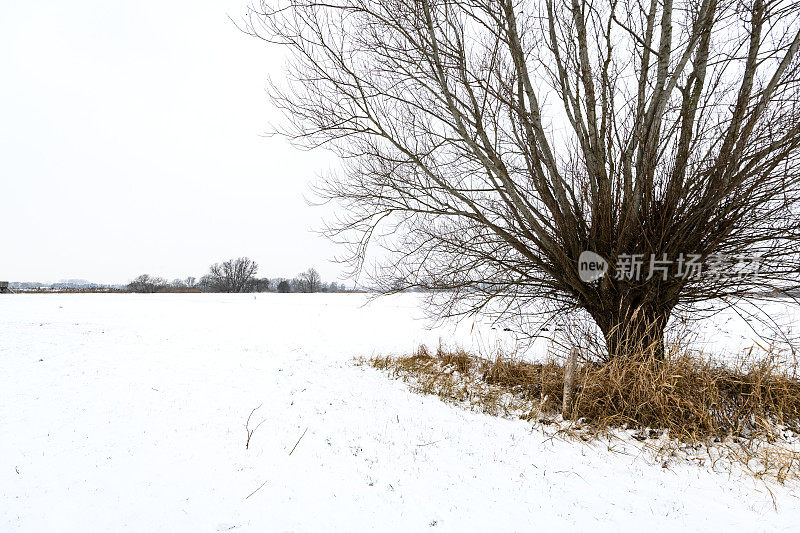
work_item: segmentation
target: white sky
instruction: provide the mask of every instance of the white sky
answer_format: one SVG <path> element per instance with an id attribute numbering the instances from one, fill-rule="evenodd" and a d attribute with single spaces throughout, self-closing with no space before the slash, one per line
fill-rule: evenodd
<path id="1" fill-rule="evenodd" d="M 265 93 L 267 75 L 280 76 L 282 62 L 273 48 L 240 33 L 226 17 L 243 14 L 248 0 L 76 0 L 70 1 L 5 1 L 0 11 L 0 280 L 49 282 L 69 278 L 83 278 L 99 282 L 126 282 L 142 272 L 171 278 L 202 275 L 213 262 L 244 255 L 258 261 L 262 277 L 292 276 L 314 265 L 328 281 L 339 276 L 340 267 L 328 261 L 341 251 L 310 230 L 321 227 L 323 209 L 307 206 L 308 184 L 333 164 L 331 156 L 297 151 L 278 138 L 266 138 L 262 135 L 280 116 L 271 107 Z"/>

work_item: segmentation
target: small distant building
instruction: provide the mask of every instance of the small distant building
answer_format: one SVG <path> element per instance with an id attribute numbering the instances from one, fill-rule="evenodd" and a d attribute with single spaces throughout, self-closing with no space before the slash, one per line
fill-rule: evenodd
<path id="1" fill-rule="evenodd" d="M 5 281 L 0 281 L 0 294 L 9 293 L 10 293 L 9 284 L 9 282 Z"/>

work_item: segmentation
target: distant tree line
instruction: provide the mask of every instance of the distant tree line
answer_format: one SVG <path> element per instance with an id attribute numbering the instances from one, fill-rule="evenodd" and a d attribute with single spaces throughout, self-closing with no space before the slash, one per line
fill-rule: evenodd
<path id="1" fill-rule="evenodd" d="M 211 265 L 207 274 L 198 279 L 190 277 L 170 281 L 164 278 L 143 274 L 131 281 L 127 286 L 128 292 L 145 293 L 191 292 L 242 293 L 269 292 L 290 293 L 343 292 L 352 292 L 344 284 L 333 282 L 325 283 L 316 269 L 310 268 L 291 279 L 285 278 L 257 278 L 258 264 L 249 258 L 240 257 Z"/>
<path id="2" fill-rule="evenodd" d="M 53 283 L 31 282 L 9 282 L 9 288 L 15 291 L 24 292 L 119 292 L 125 290 L 125 286 L 121 285 L 105 284 L 95 283 L 81 279 L 70 279 Z"/>

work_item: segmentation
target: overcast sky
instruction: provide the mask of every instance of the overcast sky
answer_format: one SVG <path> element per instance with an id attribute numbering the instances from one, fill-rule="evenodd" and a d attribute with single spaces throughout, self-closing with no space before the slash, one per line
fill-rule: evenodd
<path id="1" fill-rule="evenodd" d="M 313 265 L 330 281 L 339 276 L 340 267 L 328 261 L 340 251 L 310 230 L 321 227 L 322 209 L 307 205 L 308 183 L 335 164 L 327 153 L 311 154 L 292 149 L 284 140 L 262 136 L 280 116 L 271 107 L 264 91 L 267 75 L 280 76 L 282 61 L 276 51 L 238 31 L 227 17 L 243 14 L 248 0 L 77 0 L 65 1 L 5 2 L 0 10 L 0 276 L 0 280 L 49 282 L 73 277 L 102 282 L 126 282 L 142 272 L 171 278 L 203 275 L 210 263 L 246 254 L 258 262 L 262 276 L 291 276 Z"/>

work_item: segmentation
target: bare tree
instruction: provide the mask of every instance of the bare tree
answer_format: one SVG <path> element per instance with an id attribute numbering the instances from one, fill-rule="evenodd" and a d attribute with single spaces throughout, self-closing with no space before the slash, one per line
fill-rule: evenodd
<path id="1" fill-rule="evenodd" d="M 165 279 L 158 277 L 152 277 L 146 274 L 144 274 L 139 276 L 129 283 L 127 287 L 129 291 L 141 293 L 154 293 L 163 291 L 167 288 L 168 283 Z"/>
<path id="2" fill-rule="evenodd" d="M 252 290 L 255 292 L 269 292 L 271 289 L 271 281 L 267 278 L 260 278 L 258 279 L 253 279 L 252 284 Z"/>
<path id="3" fill-rule="evenodd" d="M 301 292 L 308 292 L 310 293 L 319 292 L 321 285 L 321 278 L 317 270 L 311 267 L 310 269 L 302 273 L 297 276 L 298 284 Z"/>
<path id="4" fill-rule="evenodd" d="M 289 281 L 287 280 L 281 280 L 277 283 L 276 288 L 277 292 L 282 293 L 287 293 L 291 292 L 291 285 Z"/>
<path id="5" fill-rule="evenodd" d="M 130 282 L 127 286 L 128 290 L 132 292 L 137 292 L 139 293 L 152 292 L 147 289 L 151 286 L 150 279 L 150 275 L 144 274 L 139 276 Z"/>
<path id="6" fill-rule="evenodd" d="M 292 51 L 288 86 L 271 85 L 272 99 L 290 118 L 285 132 L 305 147 L 327 146 L 343 157 L 344 170 L 319 184 L 321 196 L 341 203 L 343 215 L 329 227 L 330 236 L 351 245 L 352 267 L 363 270 L 369 244 L 377 241 L 391 252 L 387 260 L 376 264 L 375 278 L 388 290 L 414 287 L 440 289 L 437 312 L 450 316 L 496 308 L 502 313 L 529 313 L 536 301 L 550 301 L 552 310 L 585 309 L 602 331 L 612 354 L 623 352 L 623 344 L 662 344 L 667 318 L 725 296 L 733 304 L 769 291 L 785 291 L 798 285 L 800 149 L 800 4 L 785 0 L 394 0 L 378 2 L 363 0 L 262 0 L 243 20 L 244 31 Z M 608 274 L 594 281 L 581 278 L 578 259 L 589 250 L 610 264 Z M 759 275 L 740 275 L 742 259 L 758 258 Z M 688 266 L 706 269 L 686 276 Z"/>
<path id="7" fill-rule="evenodd" d="M 254 278 L 258 269 L 257 263 L 246 257 L 241 257 L 237 259 L 231 259 L 220 264 L 215 264 L 210 267 L 209 273 L 201 282 L 212 290 L 220 292 L 230 292 L 234 293 L 247 292 L 253 288 Z"/>

